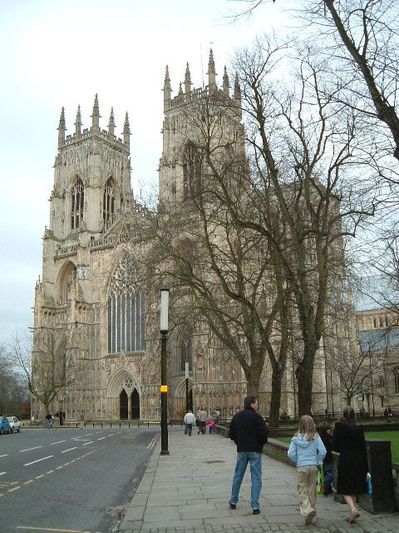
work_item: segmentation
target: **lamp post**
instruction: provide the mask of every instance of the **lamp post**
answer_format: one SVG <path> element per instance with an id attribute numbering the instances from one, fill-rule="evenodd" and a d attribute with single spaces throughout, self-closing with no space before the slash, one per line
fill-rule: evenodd
<path id="1" fill-rule="evenodd" d="M 161 395 L 161 448 L 160 455 L 169 455 L 168 446 L 167 408 L 167 397 L 168 387 L 166 383 L 166 368 L 167 364 L 166 355 L 166 350 L 168 327 L 169 296 L 169 289 L 163 288 L 161 290 L 160 328 L 161 340 L 161 385 L 160 389 Z"/>
<path id="2" fill-rule="evenodd" d="M 185 362 L 185 386 L 186 404 L 186 414 L 190 408 L 189 401 L 188 387 L 189 371 L 189 362 Z"/>

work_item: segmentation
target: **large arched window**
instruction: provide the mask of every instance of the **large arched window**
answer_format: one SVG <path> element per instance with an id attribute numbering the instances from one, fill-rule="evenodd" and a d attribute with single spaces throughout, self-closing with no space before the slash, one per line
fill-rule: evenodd
<path id="1" fill-rule="evenodd" d="M 395 394 L 398 394 L 399 392 L 399 368 L 395 368 L 394 371 L 394 386 Z"/>
<path id="2" fill-rule="evenodd" d="M 190 143 L 185 147 L 183 158 L 183 197 L 186 199 L 195 196 L 200 191 L 201 179 L 201 160 L 197 149 L 194 144 Z"/>
<path id="3" fill-rule="evenodd" d="M 180 356 L 180 372 L 185 372 L 185 366 L 186 362 L 189 363 L 189 368 L 192 372 L 192 337 L 190 333 L 186 333 L 181 337 L 179 346 Z"/>
<path id="4" fill-rule="evenodd" d="M 115 213 L 115 206 L 114 187 L 114 183 L 112 179 L 113 178 L 109 178 L 105 186 L 103 198 L 103 213 L 104 229 L 106 229 L 112 225 L 114 221 Z"/>
<path id="5" fill-rule="evenodd" d="M 63 268 L 60 274 L 59 281 L 59 300 L 60 304 L 67 304 L 69 300 L 71 300 L 73 296 L 73 291 L 75 287 L 77 272 L 76 266 L 73 263 L 69 262 Z"/>
<path id="6" fill-rule="evenodd" d="M 134 352 L 143 351 L 145 348 L 145 294 L 143 288 L 137 285 L 135 278 L 135 270 L 127 255 L 120 263 L 115 271 L 111 281 L 108 302 L 108 353 Z"/>
<path id="7" fill-rule="evenodd" d="M 75 180 L 72 190 L 71 199 L 71 229 L 75 229 L 80 227 L 83 220 L 84 204 L 84 188 L 81 179 L 77 177 Z"/>

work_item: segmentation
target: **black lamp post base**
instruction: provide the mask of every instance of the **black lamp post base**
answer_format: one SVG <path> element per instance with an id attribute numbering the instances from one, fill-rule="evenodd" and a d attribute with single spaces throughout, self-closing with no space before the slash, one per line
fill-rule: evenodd
<path id="1" fill-rule="evenodd" d="M 169 455 L 169 451 L 167 450 L 161 450 L 160 453 L 160 455 Z"/>

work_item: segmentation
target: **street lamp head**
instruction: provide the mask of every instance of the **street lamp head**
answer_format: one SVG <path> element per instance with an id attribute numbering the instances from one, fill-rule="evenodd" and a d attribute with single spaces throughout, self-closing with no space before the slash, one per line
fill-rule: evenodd
<path id="1" fill-rule="evenodd" d="M 168 322 L 169 300 L 169 289 L 165 288 L 161 288 L 160 322 L 160 332 L 165 334 L 168 330 Z"/>

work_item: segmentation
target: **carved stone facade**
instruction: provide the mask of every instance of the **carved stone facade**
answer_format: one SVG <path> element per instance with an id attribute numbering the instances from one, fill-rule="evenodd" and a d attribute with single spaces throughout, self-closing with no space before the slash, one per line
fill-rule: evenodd
<path id="1" fill-rule="evenodd" d="M 36 286 L 34 320 L 33 373 L 41 373 L 42 343 L 53 331 L 67 338 L 67 348 L 62 354 L 69 376 L 50 405 L 52 411 L 64 410 L 67 420 L 76 419 L 83 408 L 86 419 L 160 419 L 160 401 L 159 287 L 150 287 L 141 270 L 141 259 L 150 245 L 138 237 L 131 239 L 130 216 L 140 218 L 142 209 L 134 200 L 130 179 L 129 121 L 126 114 L 122 140 L 115 136 L 115 123 L 112 109 L 107 130 L 100 129 L 99 101 L 96 96 L 91 117 L 92 121 L 90 128 L 82 130 L 80 108 L 76 115 L 74 135 L 66 136 L 65 117 L 62 109 L 58 132 L 58 152 L 55 162 L 54 186 L 50 199 L 50 223 L 43 236 L 43 274 Z M 242 399 L 246 392 L 246 384 L 241 367 L 224 349 L 207 328 L 201 326 L 173 333 L 168 343 L 169 417 L 181 418 L 186 408 L 185 362 L 190 362 L 188 380 L 189 402 L 194 408 L 204 407 L 210 412 L 218 409 L 222 417 L 230 417 L 242 404 Z M 164 97 L 163 151 L 160 162 L 160 203 L 172 208 L 184 199 L 187 176 L 195 174 L 195 167 L 187 168 L 193 157 L 187 158 L 187 139 L 183 132 L 190 127 L 190 107 L 209 94 L 218 94 L 227 105 L 222 127 L 225 135 L 233 134 L 239 141 L 240 150 L 244 151 L 244 128 L 241 121 L 239 85 L 235 83 L 234 94 L 230 97 L 228 75 L 224 72 L 222 89 L 217 88 L 215 67 L 211 51 L 208 75 L 208 87 L 192 90 L 188 64 L 184 83 L 176 97 L 172 99 L 169 72 L 165 75 Z M 328 351 L 328 341 L 323 342 L 317 358 L 314 383 L 314 412 L 337 412 L 342 408 L 341 396 Z M 293 360 L 290 360 L 284 380 L 282 410 L 291 415 L 296 414 L 296 397 Z M 271 368 L 267 361 L 262 377 L 260 396 L 263 412 L 267 411 L 271 393 Z M 33 398 L 33 414 L 39 418 L 45 414 L 40 403 Z M 293 356 L 298 348 L 293 346 L 291 352 Z"/>

